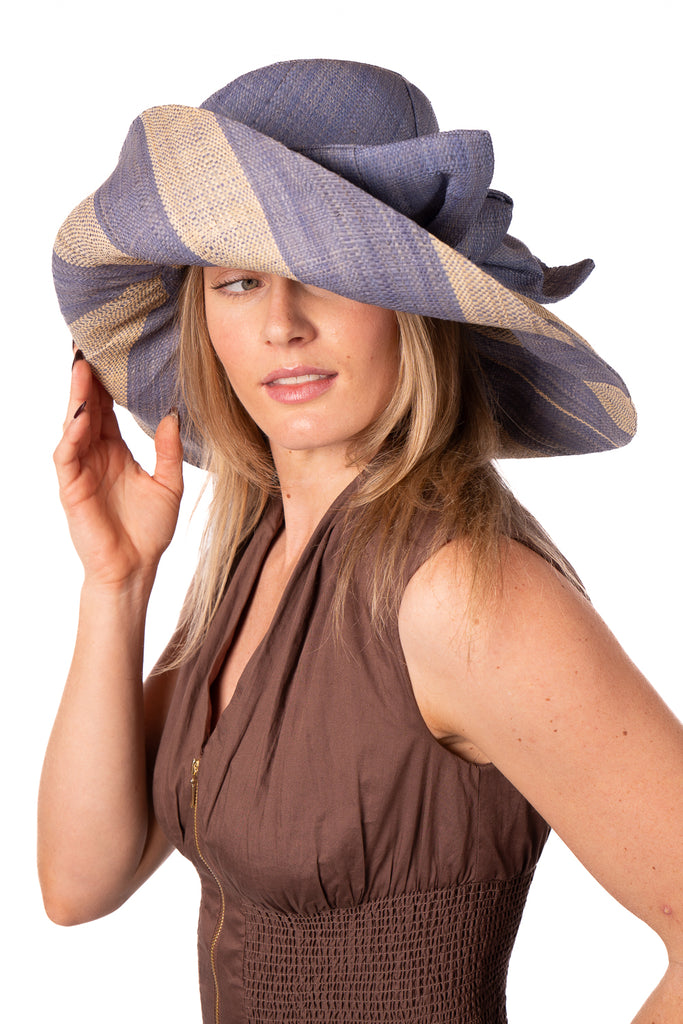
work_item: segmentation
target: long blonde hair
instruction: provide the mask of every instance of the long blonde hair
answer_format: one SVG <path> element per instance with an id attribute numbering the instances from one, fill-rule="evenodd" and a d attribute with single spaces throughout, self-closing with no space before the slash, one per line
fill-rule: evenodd
<path id="1" fill-rule="evenodd" d="M 472 596 L 475 603 L 496 591 L 500 575 L 500 537 L 511 537 L 533 548 L 582 589 L 574 571 L 530 513 L 516 500 L 492 463 L 501 446 L 499 430 L 474 347 L 462 325 L 397 312 L 399 343 L 399 380 L 392 399 L 378 419 L 351 441 L 348 461 L 366 470 L 354 496 L 333 614 L 338 627 L 355 568 L 371 542 L 375 557 L 368 596 L 373 620 L 379 636 L 403 596 L 396 584 L 409 553 L 409 533 L 417 512 L 435 512 L 436 527 L 431 542 L 433 552 L 457 535 L 468 539 L 475 569 Z M 189 267 L 179 300 L 180 332 L 178 375 L 180 392 L 194 430 L 203 442 L 204 463 L 214 487 L 197 570 L 181 627 L 183 639 L 176 661 L 181 661 L 200 646 L 220 602 L 238 553 L 257 525 L 270 496 L 280 492 L 268 441 L 237 399 L 211 343 L 206 324 L 202 267 Z"/>

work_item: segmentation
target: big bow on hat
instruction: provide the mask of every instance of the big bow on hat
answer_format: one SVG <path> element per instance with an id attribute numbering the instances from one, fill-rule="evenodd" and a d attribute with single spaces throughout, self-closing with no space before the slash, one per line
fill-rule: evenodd
<path id="1" fill-rule="evenodd" d="M 513 201 L 489 187 L 494 167 L 490 135 L 483 131 L 440 132 L 429 100 L 403 77 L 380 68 L 344 61 L 309 60 L 281 63 L 245 74 L 212 96 L 199 108 L 163 105 L 146 111 L 132 124 L 113 175 L 67 217 L 54 246 L 54 279 L 61 307 L 75 341 L 116 401 L 128 407 L 149 434 L 177 400 L 175 393 L 176 303 L 184 266 L 195 264 L 224 266 L 283 275 L 365 303 L 465 323 L 479 353 L 505 441 L 503 455 L 549 455 L 598 451 L 626 444 L 635 432 L 635 414 L 624 381 L 569 327 L 539 304 L 564 298 L 583 282 L 594 266 L 589 259 L 568 267 L 548 268 L 508 233 Z M 197 463 L 201 455 L 196 438 L 184 436 L 186 459 Z"/>

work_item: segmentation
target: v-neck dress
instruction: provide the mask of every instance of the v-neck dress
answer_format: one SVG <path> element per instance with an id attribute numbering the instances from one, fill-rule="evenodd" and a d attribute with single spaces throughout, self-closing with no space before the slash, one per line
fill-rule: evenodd
<path id="1" fill-rule="evenodd" d="M 532 875 L 549 831 L 544 820 L 494 766 L 469 764 L 443 748 L 428 731 L 416 704 L 394 619 L 382 641 L 373 633 L 361 578 L 352 586 L 340 638 L 331 633 L 329 617 L 339 572 L 345 512 L 343 494 L 324 516 L 295 569 L 265 637 L 242 672 L 232 699 L 211 732 L 211 684 L 217 679 L 269 548 L 282 525 L 282 506 L 273 501 L 241 556 L 201 651 L 181 669 L 158 753 L 154 781 L 154 810 L 169 840 L 197 866 L 202 889 L 198 931 L 199 974 L 204 1024 L 386 1024 L 504 1024 L 507 966 Z M 417 541 L 405 571 L 404 584 L 424 560 L 426 546 Z"/>

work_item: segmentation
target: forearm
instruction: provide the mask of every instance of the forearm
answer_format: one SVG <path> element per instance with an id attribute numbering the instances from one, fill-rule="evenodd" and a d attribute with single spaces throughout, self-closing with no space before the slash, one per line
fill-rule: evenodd
<path id="1" fill-rule="evenodd" d="M 683 1019 L 683 964 L 671 963 L 667 971 L 659 984 L 633 1020 L 633 1024 L 679 1024 Z"/>
<path id="2" fill-rule="evenodd" d="M 72 664 L 46 754 L 39 796 L 39 868 L 47 912 L 62 924 L 94 918 L 112 910 L 124 899 L 146 843 L 148 816 L 142 688 L 142 664 L 145 614 L 152 581 L 138 578 L 123 589 L 84 584 L 82 593 L 78 633 Z"/>

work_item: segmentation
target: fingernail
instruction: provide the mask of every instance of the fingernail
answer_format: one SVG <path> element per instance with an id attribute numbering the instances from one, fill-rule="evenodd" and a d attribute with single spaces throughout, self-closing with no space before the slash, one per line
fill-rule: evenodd
<path id="1" fill-rule="evenodd" d="M 74 414 L 73 419 L 78 418 L 85 409 L 87 404 L 87 399 L 81 403 L 81 404 L 77 409 Z"/>
<path id="2" fill-rule="evenodd" d="M 81 349 L 77 349 L 74 356 L 72 364 L 72 370 L 75 365 L 77 361 L 83 360 L 85 357 Z"/>
<path id="3" fill-rule="evenodd" d="M 172 407 L 169 411 L 168 415 L 172 415 L 180 426 L 180 416 L 178 407 Z"/>

